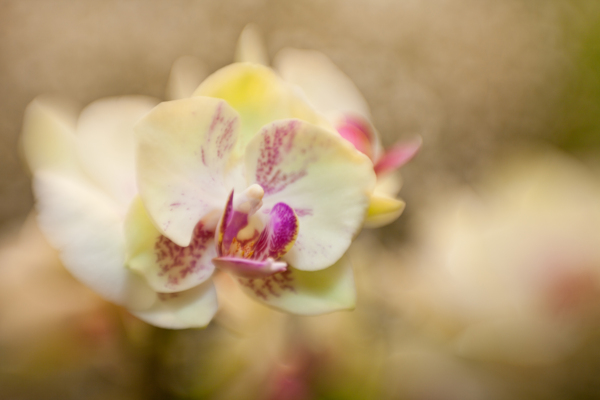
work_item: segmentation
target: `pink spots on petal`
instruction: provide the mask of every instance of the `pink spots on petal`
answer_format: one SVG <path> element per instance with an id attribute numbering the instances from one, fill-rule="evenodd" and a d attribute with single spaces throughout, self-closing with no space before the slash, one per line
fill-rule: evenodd
<path id="1" fill-rule="evenodd" d="M 275 125 L 262 132 L 262 139 L 256 173 L 256 181 L 264 190 L 266 194 L 273 194 L 281 191 L 288 185 L 304 177 L 307 173 L 306 169 L 307 163 L 295 171 L 290 171 L 284 172 L 281 165 L 293 150 L 294 144 L 294 140 L 301 123 L 295 120 L 291 120 L 285 125 Z"/>
<path id="2" fill-rule="evenodd" d="M 201 146 L 200 151 L 202 164 L 210 168 L 218 164 L 216 161 L 222 159 L 230 153 L 236 141 L 236 130 L 238 122 L 238 117 L 227 117 L 223 111 L 224 102 L 220 102 L 213 116 L 207 133 L 205 142 Z"/>
<path id="3" fill-rule="evenodd" d="M 218 106 L 211 122 L 208 133 L 209 140 L 212 135 L 216 129 L 216 128 L 218 124 L 222 124 L 224 122 L 224 118 L 222 114 L 223 104 L 225 103 L 221 102 Z"/>
<path id="4" fill-rule="evenodd" d="M 169 210 L 171 211 L 175 211 L 173 210 L 182 206 L 182 203 L 180 202 L 176 202 L 169 204 Z"/>
<path id="5" fill-rule="evenodd" d="M 294 279 L 292 270 L 288 269 L 287 270 L 273 274 L 263 278 L 247 278 L 249 279 L 239 278 L 240 284 L 251 291 L 259 298 L 267 302 L 270 297 L 280 297 L 285 292 L 297 293 L 294 287 Z"/>
<path id="6" fill-rule="evenodd" d="M 159 268 L 158 276 L 166 276 L 167 286 L 174 287 L 180 284 L 180 280 L 185 279 L 192 274 L 196 275 L 196 279 L 200 281 L 208 277 L 212 272 L 212 265 L 209 260 L 202 262 L 202 256 L 209 250 L 208 246 L 213 238 L 214 232 L 203 229 L 204 225 L 201 221 L 195 228 L 190 246 L 184 247 L 179 246 L 166 237 L 161 235 L 155 243 L 154 250 L 156 257 L 156 262 Z"/>

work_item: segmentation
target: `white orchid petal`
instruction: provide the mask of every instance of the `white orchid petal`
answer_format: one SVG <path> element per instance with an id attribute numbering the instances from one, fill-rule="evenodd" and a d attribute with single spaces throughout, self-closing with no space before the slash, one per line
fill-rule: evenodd
<path id="1" fill-rule="evenodd" d="M 150 216 L 161 233 L 180 246 L 189 246 L 197 222 L 214 212 L 220 214 L 230 190 L 226 181 L 226 176 L 232 162 L 231 154 L 237 138 L 239 116 L 226 102 L 217 99 L 204 97 L 191 98 L 162 103 L 156 107 L 137 125 L 138 143 L 137 163 L 138 183 L 141 197 Z"/>
<path id="2" fill-rule="evenodd" d="M 253 23 L 246 25 L 239 37 L 236 49 L 235 60 L 237 62 L 249 62 L 269 66 L 269 59 L 261 33 L 257 25 Z"/>
<path id="3" fill-rule="evenodd" d="M 249 143 L 245 156 L 248 184 L 257 183 L 265 190 L 262 212 L 267 213 L 279 202 L 284 202 L 293 209 L 299 220 L 299 231 L 295 244 L 282 259 L 299 270 L 319 270 L 333 264 L 344 254 L 363 223 L 370 196 L 375 184 L 375 175 L 370 160 L 337 134 L 300 120 L 281 120 L 268 125 Z"/>
<path id="4" fill-rule="evenodd" d="M 329 117 L 334 118 L 341 114 L 357 114 L 368 120 L 370 119 L 370 112 L 366 101 L 352 80 L 344 73 L 325 55 L 317 51 L 285 48 L 276 55 L 274 62 L 275 69 L 280 73 L 284 80 L 300 87 L 305 94 L 308 100 L 316 109 Z"/>
<path id="5" fill-rule="evenodd" d="M 113 200 L 89 183 L 67 176 L 47 171 L 41 171 L 34 176 L 34 189 L 37 199 L 38 221 L 41 229 L 49 241 L 60 253 L 60 257 L 66 268 L 79 280 L 111 302 L 135 309 L 142 309 L 152 304 L 156 295 L 142 280 L 125 267 L 125 242 L 123 233 L 122 218 L 119 208 Z"/>
<path id="6" fill-rule="evenodd" d="M 161 234 L 153 225 L 139 197 L 133 201 L 125 221 L 125 232 L 127 244 L 127 266 L 145 277 L 149 285 L 157 292 L 165 293 L 180 292 L 196 286 L 210 278 L 214 270 L 214 266 L 211 260 L 217 255 L 214 240 L 214 230 L 207 229 L 201 221 L 196 228 L 191 244 L 187 247 L 180 247 Z"/>
<path id="7" fill-rule="evenodd" d="M 206 65 L 200 58 L 192 56 L 184 56 L 177 59 L 174 63 L 171 69 L 166 91 L 166 98 L 169 100 L 177 100 L 191 97 L 195 90 L 208 75 L 208 69 Z"/>
<path id="8" fill-rule="evenodd" d="M 148 310 L 132 312 L 132 314 L 148 323 L 159 327 L 171 329 L 201 328 L 208 325 L 218 308 L 217 295 L 214 285 L 211 280 L 189 290 L 181 292 L 159 294 L 156 303 Z"/>
<path id="9" fill-rule="evenodd" d="M 78 162 L 76 147 L 75 132 L 76 117 L 70 111 L 69 107 L 57 99 L 44 97 L 39 97 L 32 101 L 28 106 L 25 112 L 21 142 L 21 147 L 25 159 L 32 172 L 43 169 L 48 169 L 72 175 L 81 175 L 81 169 Z"/>
<path id="10" fill-rule="evenodd" d="M 77 124 L 77 141 L 80 163 L 89 176 L 126 209 L 137 192 L 135 180 L 134 143 L 133 127 L 138 120 L 152 109 L 158 103 L 158 99 L 142 96 L 125 96 L 97 100 L 89 105 L 82 111 Z"/>
<path id="11" fill-rule="evenodd" d="M 303 315 L 316 315 L 341 310 L 353 309 L 356 302 L 356 294 L 352 269 L 348 258 L 344 256 L 335 264 L 325 269 L 318 271 L 303 271 L 290 267 L 286 271 L 274 274 L 265 278 L 238 278 L 244 292 L 253 298 L 263 303 L 286 312 Z"/>

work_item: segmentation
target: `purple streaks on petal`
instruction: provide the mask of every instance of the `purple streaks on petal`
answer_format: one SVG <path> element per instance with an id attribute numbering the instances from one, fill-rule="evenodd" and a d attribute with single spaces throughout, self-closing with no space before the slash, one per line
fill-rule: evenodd
<path id="1" fill-rule="evenodd" d="M 293 209 L 285 203 L 277 203 L 271 210 L 269 215 L 270 217 L 267 225 L 260 235 L 255 246 L 254 259 L 265 259 L 269 257 L 274 259 L 278 259 L 286 253 L 292 246 L 297 236 L 299 226 L 298 219 Z"/>
<path id="2" fill-rule="evenodd" d="M 286 291 L 295 293 L 293 272 L 290 268 L 285 270 L 265 277 L 257 278 L 238 278 L 240 284 L 250 290 L 259 298 L 266 301 L 271 297 L 279 297 Z"/>
<path id="3" fill-rule="evenodd" d="M 277 272 L 285 271 L 287 267 L 286 262 L 274 261 L 273 259 L 261 260 L 254 260 L 238 257 L 218 257 L 213 259 L 213 263 L 220 269 L 234 274 L 240 277 L 252 278 L 269 276 Z"/>
<path id="4" fill-rule="evenodd" d="M 224 102 L 220 102 L 214 114 L 206 136 L 206 140 L 201 146 L 200 151 L 202 163 L 207 167 L 211 167 L 216 163 L 214 157 L 221 159 L 228 155 L 233 148 L 237 139 L 236 130 L 238 117 L 228 118 L 224 115 L 223 110 Z"/>
<path id="5" fill-rule="evenodd" d="M 288 185 L 306 176 L 307 172 L 305 166 L 295 171 L 285 172 L 280 168 L 280 164 L 293 149 L 294 139 L 301 124 L 298 120 L 291 120 L 285 125 L 276 125 L 262 131 L 262 139 L 256 172 L 256 181 L 264 190 L 267 195 L 276 193 L 281 191 Z"/>
<path id="6" fill-rule="evenodd" d="M 202 282 L 212 274 L 213 266 L 209 263 L 202 263 L 201 259 L 207 250 L 210 243 L 214 236 L 214 232 L 210 230 L 204 229 L 203 223 L 199 222 L 194 231 L 191 243 L 186 247 L 179 246 L 163 235 L 159 236 L 154 246 L 154 251 L 159 269 L 159 276 L 167 276 L 168 286 L 174 287 L 179 284 L 181 279 L 186 279 L 188 275 L 195 274 L 197 282 Z"/>

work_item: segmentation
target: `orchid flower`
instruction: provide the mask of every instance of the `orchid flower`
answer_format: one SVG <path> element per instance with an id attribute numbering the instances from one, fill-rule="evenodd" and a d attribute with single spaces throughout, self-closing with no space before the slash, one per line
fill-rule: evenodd
<path id="1" fill-rule="evenodd" d="M 137 167 L 140 199 L 132 209 L 125 227 L 129 240 L 129 267 L 141 274 L 157 292 L 176 294 L 206 282 L 217 268 L 235 275 L 249 296 L 274 307 L 297 314 L 315 314 L 354 306 L 354 291 L 351 270 L 344 254 L 362 224 L 375 181 L 370 160 L 328 128 L 307 122 L 311 119 L 318 124 L 320 119 L 269 69 L 255 64 L 243 63 L 228 66 L 207 78 L 190 98 L 160 104 L 139 122 L 137 129 L 139 145 Z"/>
<path id="2" fill-rule="evenodd" d="M 316 314 L 354 307 L 355 295 L 352 271 L 344 254 L 362 225 L 376 180 L 371 161 L 338 135 L 324 120 L 269 68 L 243 62 L 223 68 L 206 79 L 190 98 L 161 103 L 141 97 L 100 100 L 84 109 L 75 128 L 49 103 L 37 100 L 28 107 L 22 139 L 25 155 L 33 173 L 40 227 L 61 255 L 62 262 L 76 277 L 110 301 L 127 307 L 133 314 L 154 325 L 168 328 L 205 327 L 217 310 L 216 292 L 211 278 L 217 269 L 233 274 L 249 296 L 280 310 L 300 314 Z"/>
<path id="3" fill-rule="evenodd" d="M 409 141 L 396 143 L 388 150 L 384 151 L 378 134 L 371 121 L 371 115 L 368 104 L 354 83 L 325 55 L 317 51 L 292 49 L 288 48 L 280 51 L 275 57 L 274 66 L 283 79 L 292 84 L 311 105 L 329 121 L 339 134 L 372 160 L 377 178 L 377 187 L 372 195 L 365 226 L 370 227 L 378 227 L 391 223 L 399 217 L 404 209 L 405 203 L 395 198 L 400 189 L 401 183 L 400 177 L 392 173 L 412 159 L 421 146 L 421 138 L 417 137 Z M 238 61 L 268 62 L 263 42 L 256 26 L 250 23 L 244 30 L 240 36 L 236 53 Z"/>

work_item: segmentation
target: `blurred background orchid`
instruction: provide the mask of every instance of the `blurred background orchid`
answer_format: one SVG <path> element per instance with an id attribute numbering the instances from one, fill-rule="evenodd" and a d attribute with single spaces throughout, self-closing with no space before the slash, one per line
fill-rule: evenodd
<path id="1" fill-rule="evenodd" d="M 0 399 L 261 399 L 270 400 L 333 399 L 500 399 L 599 399 L 600 324 L 600 6 L 593 0 L 504 1 L 448 0 L 419 1 L 353 0 L 274 2 L 259 0 L 105 2 L 101 0 L 71 1 L 8 0 L 0 3 L 0 137 L 3 141 L 0 182 Z M 219 271 L 212 276 L 218 310 L 191 318 L 205 329 L 170 330 L 154 327 L 174 316 L 190 326 L 189 313 L 177 314 L 168 306 L 141 313 L 146 297 L 123 297 L 130 275 L 98 289 L 96 278 L 66 271 L 55 249 L 57 238 L 42 236 L 33 207 L 30 175 L 40 168 L 82 179 L 104 193 L 96 218 L 108 227 L 93 233 L 91 250 L 101 252 L 111 228 L 118 232 L 135 193 L 131 153 L 113 150 L 134 147 L 121 134 L 160 101 L 188 99 L 209 75 L 236 60 L 270 66 L 318 115 L 318 125 L 336 132 L 372 161 L 377 187 L 370 197 L 365 227 L 348 250 L 356 288 L 356 309 L 317 316 L 298 316 L 280 312 L 251 299 L 230 275 Z M 76 197 L 68 196 L 60 204 L 70 210 Z M 51 134 L 40 139 L 40 127 Z"/>

